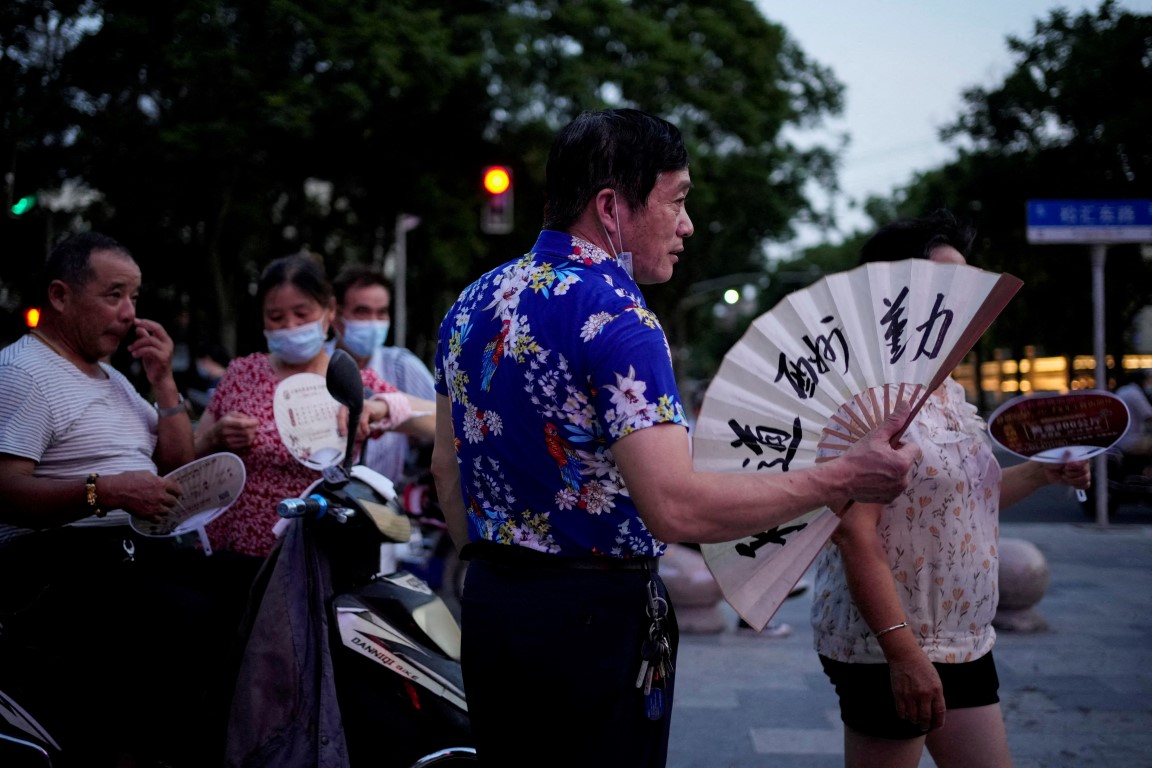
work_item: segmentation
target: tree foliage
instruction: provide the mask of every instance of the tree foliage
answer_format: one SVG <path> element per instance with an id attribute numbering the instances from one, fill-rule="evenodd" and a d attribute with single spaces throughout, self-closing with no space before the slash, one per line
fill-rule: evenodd
<path id="1" fill-rule="evenodd" d="M 1026 202 L 1031 199 L 1152 199 L 1152 102 L 1143 95 L 1152 92 L 1152 16 L 1124 12 L 1111 0 L 1106 0 L 1095 10 L 1072 15 L 1061 9 L 1036 22 L 1033 37 L 1006 40 L 1015 64 L 1003 81 L 989 88 L 973 87 L 963 94 L 965 109 L 941 135 L 961 144 L 957 160 L 917 176 L 889 200 L 871 199 L 866 209 L 877 224 L 943 207 L 968 219 L 979 229 L 973 262 L 983 268 L 1018 275 L 1026 284 L 985 336 L 984 347 L 1006 347 L 1014 358 L 1022 356 L 1026 345 L 1036 345 L 1038 355 L 1090 354 L 1093 348 L 1093 298 L 1091 264 L 1087 245 L 1031 245 L 1026 238 Z M 1105 330 L 1107 351 L 1117 355 L 1130 350 L 1125 334 L 1137 312 L 1152 301 L 1152 263 L 1145 246 L 1110 246 L 1105 267 Z"/>
<path id="2" fill-rule="evenodd" d="M 328 0 L 186 0 L 177 4 L 127 0 L 12 0 L 0 6 L 0 155 L 8 197 L 77 185 L 94 191 L 82 205 L 42 204 L 26 216 L 0 218 L 0 309 L 12 311 L 17 288 L 29 299 L 30 268 L 63 231 L 85 225 L 105 230 L 127 243 L 143 265 L 147 284 L 141 312 L 168 321 L 185 307 L 198 334 L 243 353 L 263 344 L 249 291 L 262 266 L 279 255 L 304 250 L 317 253 L 331 272 L 347 262 L 381 261 L 395 245 L 398 217 L 411 213 L 422 222 L 406 235 L 409 345 L 429 359 L 437 324 L 457 291 L 482 271 L 526 249 L 539 226 L 545 153 L 556 129 L 583 109 L 633 105 L 673 119 L 689 141 L 695 187 L 688 204 L 696 229 L 673 282 L 646 291 L 677 347 L 695 343 L 687 376 L 707 377 L 744 326 L 706 311 L 698 287 L 765 270 L 764 244 L 787 241 L 801 222 L 824 222 L 806 195 L 810 183 L 835 191 L 838 149 L 797 145 L 787 138 L 840 112 L 844 88 L 747 0 L 687 4 L 665 0 L 510 1 L 506 0 Z M 945 206 L 969 217 L 980 231 L 976 264 L 1023 277 L 1026 287 L 993 327 L 986 342 L 1021 354 L 1023 344 L 1039 343 L 1042 354 L 1077 353 L 1090 347 L 1092 304 L 1085 247 L 1028 245 L 1025 238 L 1024 203 L 1033 198 L 1152 198 L 1152 101 L 1152 16 L 1131 13 L 1106 0 L 1096 10 L 1075 15 L 1059 10 L 1036 22 L 1032 36 L 1006 40 L 1015 67 L 1001 83 L 964 92 L 964 109 L 940 134 L 958 147 L 958 157 L 865 206 L 875 224 Z M 1109 249 L 1106 287 L 1108 349 L 1123 352 L 1123 332 L 1152 289 L 1149 260 L 1134 246 Z M 767 267 L 772 280 L 759 292 L 757 312 L 823 273 L 849 267 L 866 232 Z M 479 169 L 492 162 L 512 165 L 516 182 L 515 231 L 507 237 L 479 233 Z"/>
<path id="3" fill-rule="evenodd" d="M 0 222 L 0 281 L 18 281 L 16 266 L 40 254 L 61 231 L 79 225 L 102 229 L 126 242 L 141 262 L 149 292 L 141 311 L 163 316 L 185 305 L 201 333 L 243 352 L 261 345 L 249 289 L 264 263 L 300 249 L 320 254 L 330 272 L 347 262 L 380 260 L 392 246 L 398 216 L 412 214 L 422 223 L 406 237 L 409 344 L 427 358 L 439 319 L 458 290 L 485 269 L 527 248 L 539 225 L 544 158 L 555 129 L 584 109 L 632 105 L 667 117 L 681 126 L 690 145 L 696 189 L 690 203 L 697 229 L 679 280 L 652 296 L 658 311 L 673 312 L 692 280 L 763 267 L 764 242 L 789 239 L 795 222 L 818 217 L 805 196 L 805 184 L 835 185 L 835 150 L 794 146 L 785 137 L 787 129 L 815 125 L 842 108 L 842 86 L 747 0 L 692 4 L 665 1 L 351 0 L 187 0 L 176 4 L 132 0 L 12 0 L 0 12 L 0 153 L 18 188 L 55 189 L 70 178 L 102 193 L 102 201 L 79 212 L 37 210 L 38 215 Z M 510 237 L 483 236 L 479 231 L 479 168 L 494 161 L 513 165 L 516 181 L 516 229 Z"/>

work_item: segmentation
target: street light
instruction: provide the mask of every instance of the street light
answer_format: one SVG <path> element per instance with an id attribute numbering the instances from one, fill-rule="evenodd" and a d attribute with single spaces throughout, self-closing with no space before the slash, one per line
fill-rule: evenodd
<path id="1" fill-rule="evenodd" d="M 771 282 L 771 276 L 765 272 L 748 272 L 724 275 L 699 281 L 690 285 L 685 296 L 678 301 L 673 311 L 673 319 L 676 329 L 673 359 L 676 376 L 680 377 L 687 348 L 687 331 L 689 315 L 697 307 L 710 301 L 715 302 L 718 293 L 728 305 L 738 304 L 743 296 L 743 288 L 750 285 L 762 290 L 767 288 Z"/>

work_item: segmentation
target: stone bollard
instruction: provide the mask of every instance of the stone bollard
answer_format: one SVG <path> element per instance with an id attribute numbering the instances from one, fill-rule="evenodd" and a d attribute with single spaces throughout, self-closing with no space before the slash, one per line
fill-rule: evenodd
<path id="1" fill-rule="evenodd" d="M 1034 632 L 1047 630 L 1049 624 L 1033 609 L 1043 596 L 1050 583 L 1050 571 L 1043 553 L 1031 542 L 1016 538 L 1001 538 L 999 544 L 999 600 L 997 612 L 993 620 L 993 626 L 998 630 L 1016 632 Z"/>
<path id="2" fill-rule="evenodd" d="M 676 613 L 680 632 L 686 634 L 715 634 L 723 631 L 726 626 L 726 618 L 720 606 L 723 596 L 700 552 L 692 548 L 677 544 L 669 544 L 660 564 L 660 576 L 665 583 Z"/>

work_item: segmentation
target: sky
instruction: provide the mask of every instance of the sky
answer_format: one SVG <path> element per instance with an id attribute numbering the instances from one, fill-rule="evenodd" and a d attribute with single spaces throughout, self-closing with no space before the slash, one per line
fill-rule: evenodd
<path id="1" fill-rule="evenodd" d="M 841 117 L 825 123 L 829 130 L 849 133 L 850 140 L 839 175 L 844 196 L 861 203 L 871 194 L 886 196 L 911 180 L 914 173 L 941 165 L 953 157 L 955 153 L 938 139 L 938 128 L 951 122 L 963 106 L 961 95 L 967 87 L 995 87 L 1012 71 L 1014 61 L 1005 42 L 1009 34 L 1031 40 L 1037 20 L 1046 19 L 1052 10 L 1063 8 L 1074 14 L 1099 8 L 1100 2 L 1073 0 L 768 0 L 754 0 L 766 18 L 783 26 L 810 59 L 832 69 L 837 79 L 845 84 L 845 109 Z M 837 208 L 840 234 L 869 228 L 869 220 L 858 210 L 841 203 Z M 1137 13 L 1152 13 L 1152 0 L 1120 0 L 1118 7 Z M 797 245 L 807 245 L 824 240 L 817 232 L 802 232 Z"/>

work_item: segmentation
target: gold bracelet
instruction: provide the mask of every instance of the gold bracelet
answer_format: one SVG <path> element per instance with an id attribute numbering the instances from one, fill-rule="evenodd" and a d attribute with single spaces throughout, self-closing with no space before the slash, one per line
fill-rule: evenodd
<path id="1" fill-rule="evenodd" d="M 895 625 L 886 628 L 875 633 L 874 632 L 874 637 L 878 639 L 884 635 L 897 629 L 904 628 L 908 626 L 907 622 L 902 622 Z"/>
<path id="2" fill-rule="evenodd" d="M 102 510 L 97 503 L 97 494 L 96 481 L 99 476 L 97 473 L 92 473 L 87 476 L 85 483 L 87 505 L 93 509 L 93 513 L 95 517 L 102 518 L 106 515 L 106 511 Z"/>

